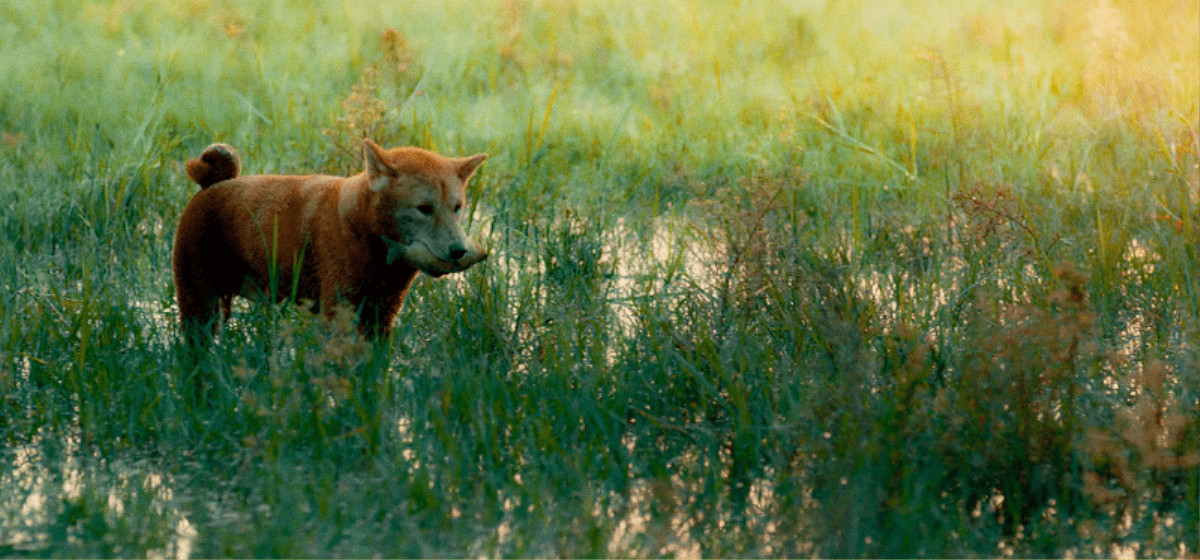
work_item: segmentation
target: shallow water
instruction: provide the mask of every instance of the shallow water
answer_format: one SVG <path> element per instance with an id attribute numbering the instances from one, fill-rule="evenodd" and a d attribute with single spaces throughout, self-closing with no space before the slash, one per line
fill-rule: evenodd
<path id="1" fill-rule="evenodd" d="M 0 512 L 5 522 L 0 524 L 0 548 L 21 555 L 59 554 L 60 550 L 74 550 L 123 556 L 144 554 L 150 558 L 190 558 L 198 532 L 177 507 L 178 485 L 172 476 L 156 468 L 151 461 L 122 456 L 102 457 L 97 453 L 87 454 L 81 450 L 79 436 L 72 436 L 48 441 L 40 435 L 30 443 L 5 450 L 5 468 L 0 474 Z"/>

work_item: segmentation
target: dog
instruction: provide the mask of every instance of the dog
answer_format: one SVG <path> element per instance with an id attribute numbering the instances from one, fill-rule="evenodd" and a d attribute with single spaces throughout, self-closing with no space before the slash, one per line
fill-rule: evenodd
<path id="1" fill-rule="evenodd" d="M 350 177 L 322 175 L 241 175 L 241 163 L 236 151 L 228 144 L 212 144 L 186 164 L 186 175 L 202 189 L 190 199 L 180 218 L 173 246 L 173 273 L 182 331 L 186 340 L 195 345 L 207 345 L 229 317 L 232 298 L 237 295 L 251 299 L 277 302 L 311 300 L 329 321 L 340 305 L 354 310 L 359 332 L 367 339 L 386 338 L 410 288 L 419 272 L 435 277 L 464 271 L 488 257 L 487 251 L 467 237 L 459 222 L 466 202 L 466 185 L 487 154 L 453 159 L 416 147 L 384 149 L 369 139 L 363 139 L 365 171 Z"/>

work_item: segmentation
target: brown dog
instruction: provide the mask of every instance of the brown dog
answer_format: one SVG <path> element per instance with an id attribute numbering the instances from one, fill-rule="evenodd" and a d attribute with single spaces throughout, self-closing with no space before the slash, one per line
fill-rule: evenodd
<path id="1" fill-rule="evenodd" d="M 486 154 L 451 159 L 419 148 L 406 147 L 384 150 L 367 138 L 364 142 L 365 171 L 351 177 L 267 175 L 240 176 L 240 161 L 232 146 L 215 143 L 186 165 L 187 175 L 201 187 L 182 213 L 174 241 L 173 270 L 182 328 L 190 343 L 206 344 L 217 332 L 222 314 L 227 320 L 233 295 L 272 301 L 309 299 L 318 304 L 328 320 L 338 305 L 347 305 L 356 312 L 360 333 L 370 337 L 386 336 L 418 271 L 434 276 L 463 271 L 486 258 L 488 254 L 466 236 L 457 219 L 465 203 L 465 185 Z"/>

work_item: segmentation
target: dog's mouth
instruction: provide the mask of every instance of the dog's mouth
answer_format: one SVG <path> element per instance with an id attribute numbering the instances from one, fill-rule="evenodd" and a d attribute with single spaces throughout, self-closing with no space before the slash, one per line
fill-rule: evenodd
<path id="1" fill-rule="evenodd" d="M 391 265 L 399 261 L 408 261 L 405 257 L 405 245 L 387 236 L 379 236 L 386 250 L 386 264 Z"/>
<path id="2" fill-rule="evenodd" d="M 445 275 L 464 271 L 487 258 L 489 253 L 482 251 L 476 251 L 475 253 L 469 254 L 461 259 L 453 261 L 438 259 L 423 262 L 418 260 L 413 260 L 413 264 L 424 273 L 432 277 L 437 278 Z"/>
<path id="3" fill-rule="evenodd" d="M 388 237 L 383 237 L 384 244 L 387 249 L 386 261 L 389 265 L 401 261 L 411 264 L 427 275 L 436 278 L 453 273 L 461 272 L 482 261 L 488 257 L 487 251 L 477 249 L 470 251 L 463 257 L 457 260 L 450 260 L 438 258 L 432 250 L 424 243 L 418 242 L 406 245 Z"/>

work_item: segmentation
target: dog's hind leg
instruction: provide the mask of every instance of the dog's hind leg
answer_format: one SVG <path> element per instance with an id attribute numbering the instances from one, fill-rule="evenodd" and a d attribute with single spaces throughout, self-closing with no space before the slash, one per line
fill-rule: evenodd
<path id="1" fill-rule="evenodd" d="M 223 312 L 227 313 L 227 308 L 222 300 L 228 301 L 229 297 L 222 297 L 205 294 L 200 295 L 192 293 L 179 292 L 178 296 L 181 325 L 185 342 L 191 346 L 200 348 L 207 347 L 212 340 L 220 326 Z"/>

